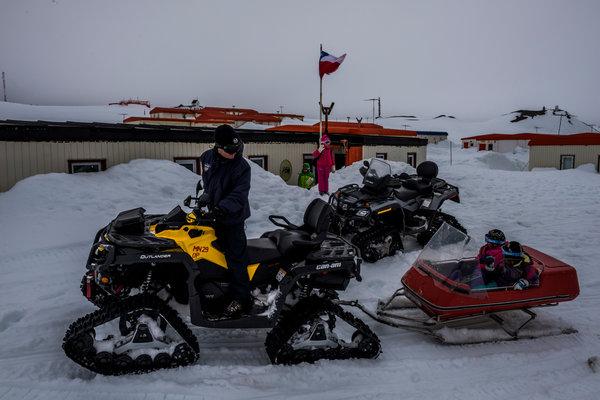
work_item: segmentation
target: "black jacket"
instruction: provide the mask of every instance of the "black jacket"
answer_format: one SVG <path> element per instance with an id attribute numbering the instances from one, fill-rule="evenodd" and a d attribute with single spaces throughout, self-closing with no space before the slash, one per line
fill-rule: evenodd
<path id="1" fill-rule="evenodd" d="M 214 148 L 205 152 L 201 155 L 202 171 L 202 176 L 204 187 L 204 193 L 208 193 L 210 200 L 210 207 L 217 206 L 226 212 L 225 218 L 219 222 L 225 225 L 231 225 L 244 222 L 250 215 L 250 210 L 248 198 L 249 194 L 251 177 L 251 168 L 241 154 L 237 154 L 235 158 L 231 160 L 223 159 Z"/>

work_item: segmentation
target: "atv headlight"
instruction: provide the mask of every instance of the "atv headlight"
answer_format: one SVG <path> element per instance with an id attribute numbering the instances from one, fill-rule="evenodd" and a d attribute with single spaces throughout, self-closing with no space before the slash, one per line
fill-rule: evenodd
<path id="1" fill-rule="evenodd" d="M 371 212 L 367 209 L 361 209 L 356 212 L 356 216 L 361 217 L 365 217 L 369 215 L 370 213 Z"/>

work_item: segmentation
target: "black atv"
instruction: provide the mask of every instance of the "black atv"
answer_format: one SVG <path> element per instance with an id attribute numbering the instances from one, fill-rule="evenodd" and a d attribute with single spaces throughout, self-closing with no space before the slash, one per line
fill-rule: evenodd
<path id="1" fill-rule="evenodd" d="M 405 173 L 398 175 L 392 175 L 390 165 L 379 159 L 364 162 L 359 172 L 364 176 L 362 187 L 353 184 L 342 187 L 330 196 L 329 202 L 335 211 L 330 230 L 346 238 L 359 248 L 363 259 L 369 262 L 374 262 L 404 249 L 403 240 L 406 236 L 413 236 L 421 246 L 425 245 L 441 225 L 445 222 L 466 233 L 466 229 L 452 216 L 441 212 L 440 208 L 445 200 L 460 202 L 458 188 L 437 177 L 438 167 L 434 162 L 426 161 L 417 166 L 417 175 L 409 175 Z"/>
<path id="2" fill-rule="evenodd" d="M 83 295 L 101 308 L 73 322 L 64 337 L 63 349 L 68 357 L 85 368 L 101 374 L 112 375 L 143 372 L 192 364 L 199 358 L 199 346 L 195 336 L 173 307 L 178 303 L 188 303 L 191 323 L 197 326 L 216 328 L 272 328 L 267 335 L 265 345 L 270 360 L 276 364 L 293 364 L 321 359 L 374 358 L 380 353 L 380 341 L 366 324 L 336 304 L 337 291 L 344 291 L 352 278 L 360 280 L 360 259 L 356 248 L 344 239 L 328 232 L 331 210 L 326 202 L 316 199 L 306 209 L 303 226 L 294 226 L 283 216 L 270 216 L 270 220 L 281 228 L 264 234 L 261 238 L 248 240 L 248 274 L 253 291 L 254 305 L 250 313 L 237 319 L 226 319 L 223 312 L 228 285 L 227 263 L 219 247 L 214 228 L 215 221 L 202 196 L 186 199 L 185 205 L 195 202 L 192 212 L 186 213 L 178 206 L 166 215 L 145 215 L 142 208 L 122 212 L 107 226 L 98 232 L 91 250 L 82 284 Z"/>

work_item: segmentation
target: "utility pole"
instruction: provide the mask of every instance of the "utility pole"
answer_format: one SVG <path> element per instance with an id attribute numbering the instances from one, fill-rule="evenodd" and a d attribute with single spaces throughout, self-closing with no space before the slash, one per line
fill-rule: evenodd
<path id="1" fill-rule="evenodd" d="M 381 110 L 380 97 L 376 98 L 366 99 L 363 101 L 371 101 L 372 103 L 372 118 L 374 124 L 375 118 L 375 102 L 379 103 L 378 104 L 379 117 L 381 117 Z"/>
<path id="2" fill-rule="evenodd" d="M 283 112 L 283 110 L 284 106 L 282 105 L 277 106 L 279 107 L 279 113 L 282 114 Z"/>
<path id="3" fill-rule="evenodd" d="M 541 127 L 535 126 L 534 126 L 535 132 L 538 133 L 538 129 Z"/>
<path id="4" fill-rule="evenodd" d="M 404 127 L 404 130 L 407 130 L 407 127 L 410 127 L 410 125 L 406 124 L 401 125 Z"/>
<path id="5" fill-rule="evenodd" d="M 3 96 L 4 102 L 7 102 L 6 88 L 5 77 L 5 73 L 3 70 L 2 75 L 3 92 Z"/>
<path id="6" fill-rule="evenodd" d="M 562 122 L 562 118 L 568 114 L 565 113 L 561 113 L 563 114 L 553 114 L 556 115 L 560 116 L 559 125 L 557 134 L 560 135 L 561 128 Z"/>

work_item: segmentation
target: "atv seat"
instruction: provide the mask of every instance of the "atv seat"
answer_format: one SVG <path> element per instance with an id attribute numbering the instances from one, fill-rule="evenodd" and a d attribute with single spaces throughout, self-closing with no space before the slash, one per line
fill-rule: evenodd
<path id="1" fill-rule="evenodd" d="M 406 189 L 418 192 L 421 195 L 428 195 L 432 194 L 432 180 L 437 177 L 438 173 L 438 168 L 437 164 L 431 161 L 424 161 L 418 165 L 417 170 L 417 178 L 405 180 L 402 185 Z"/>
<path id="2" fill-rule="evenodd" d="M 421 195 L 428 195 L 432 193 L 432 186 L 430 181 L 422 178 L 412 179 L 404 181 L 402 187 L 410 191 L 414 191 Z"/>
<path id="3" fill-rule="evenodd" d="M 411 190 L 407 188 L 403 187 L 402 187 L 395 192 L 395 197 L 402 201 L 407 201 L 416 197 L 419 195 L 419 192 L 415 190 Z"/>
<path id="4" fill-rule="evenodd" d="M 325 238 L 331 221 L 331 209 L 328 203 L 320 199 L 315 199 L 310 203 L 305 212 L 302 226 L 297 226 L 288 221 L 285 217 L 272 215 L 268 218 L 277 226 L 284 228 L 264 233 L 261 237 L 270 239 L 274 241 L 278 250 L 284 257 L 295 258 L 304 255 L 316 248 L 318 248 Z"/>
<path id="5" fill-rule="evenodd" d="M 275 241 L 270 238 L 257 238 L 253 239 L 248 239 L 247 244 L 248 263 L 252 264 L 270 261 L 281 257 L 281 255 L 275 242 Z"/>

